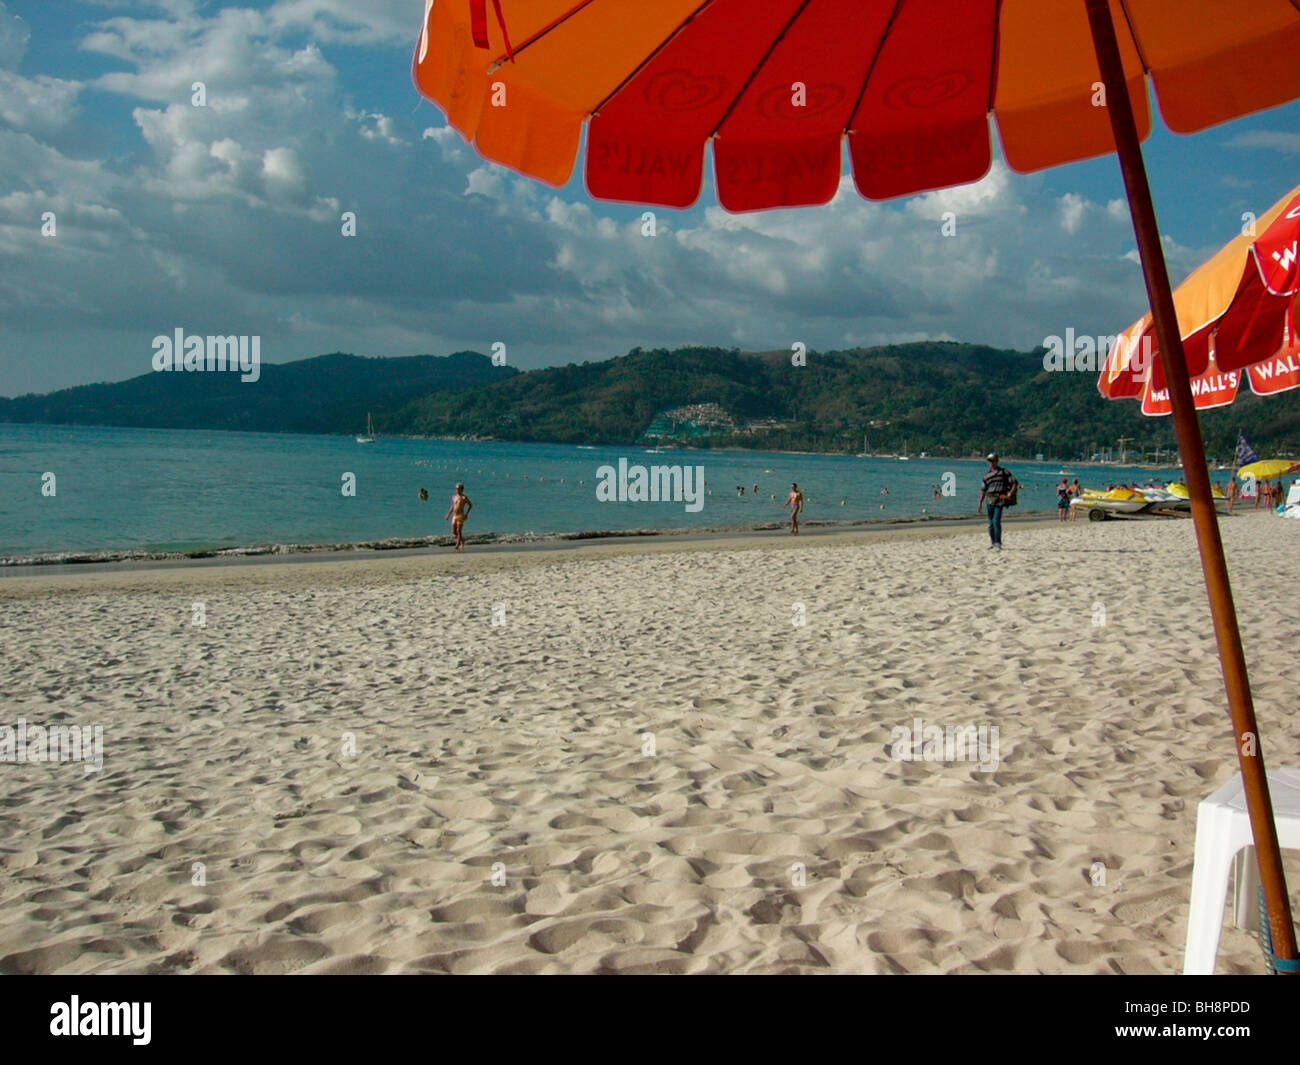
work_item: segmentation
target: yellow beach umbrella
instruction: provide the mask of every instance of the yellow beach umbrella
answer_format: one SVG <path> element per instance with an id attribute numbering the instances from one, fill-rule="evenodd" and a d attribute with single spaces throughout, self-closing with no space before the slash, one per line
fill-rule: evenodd
<path id="1" fill-rule="evenodd" d="M 1292 459 L 1270 459 L 1254 462 L 1242 467 L 1237 471 L 1237 476 L 1242 479 L 1253 478 L 1257 480 L 1265 480 L 1284 475 L 1300 469 L 1300 463 Z"/>

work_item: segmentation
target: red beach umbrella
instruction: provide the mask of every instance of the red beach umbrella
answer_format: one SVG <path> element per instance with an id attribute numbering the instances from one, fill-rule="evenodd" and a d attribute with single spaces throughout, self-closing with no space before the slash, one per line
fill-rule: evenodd
<path id="1" fill-rule="evenodd" d="M 1269 395 L 1300 387 L 1300 336 L 1297 332 L 1297 295 L 1300 291 L 1300 189 L 1298 185 L 1176 288 L 1173 297 L 1196 408 L 1205 409 L 1229 404 L 1236 398 L 1243 376 L 1256 394 Z M 1162 367 L 1151 355 L 1159 349 L 1151 316 L 1147 313 L 1115 340 L 1097 384 L 1107 398 L 1141 397 L 1143 414 L 1158 416 L 1172 412 Z"/>
<path id="2" fill-rule="evenodd" d="M 1191 387 L 1140 145 L 1150 128 L 1149 79 L 1167 127 L 1184 134 L 1300 97 L 1300 0 L 812 0 L 491 0 L 432 0 L 428 0 L 413 66 L 415 84 L 484 157 L 557 186 L 571 177 L 586 125 L 585 179 L 594 197 L 681 207 L 696 201 L 710 144 L 718 201 L 733 211 L 824 203 L 838 191 L 845 140 L 857 188 L 867 197 L 888 198 L 977 180 L 991 164 L 990 117 L 1009 165 L 1022 173 L 1115 151 L 1123 172 L 1162 368 L 1182 454 L 1276 957 L 1296 960 L 1296 944 L 1258 732 Z"/>

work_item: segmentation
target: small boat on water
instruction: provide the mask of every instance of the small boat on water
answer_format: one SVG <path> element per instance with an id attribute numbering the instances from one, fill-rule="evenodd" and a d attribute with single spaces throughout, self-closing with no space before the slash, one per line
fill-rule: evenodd
<path id="1" fill-rule="evenodd" d="M 367 429 L 365 435 L 358 435 L 354 438 L 358 444 L 367 444 L 374 441 L 372 421 L 370 411 L 367 414 Z"/>

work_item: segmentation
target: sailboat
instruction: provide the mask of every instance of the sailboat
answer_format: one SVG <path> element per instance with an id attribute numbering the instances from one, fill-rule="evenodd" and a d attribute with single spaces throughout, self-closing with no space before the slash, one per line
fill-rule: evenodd
<path id="1" fill-rule="evenodd" d="M 372 422 L 370 412 L 367 412 L 367 429 L 365 435 L 358 435 L 355 437 L 357 444 L 366 444 L 374 441 Z"/>

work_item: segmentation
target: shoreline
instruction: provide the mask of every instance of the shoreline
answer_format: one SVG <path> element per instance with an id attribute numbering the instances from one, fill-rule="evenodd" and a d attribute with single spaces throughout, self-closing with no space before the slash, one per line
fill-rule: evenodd
<path id="1" fill-rule="evenodd" d="M 227 548 L 186 551 L 153 551 L 138 549 L 113 549 L 79 552 L 72 551 L 0 557 L 0 577 L 47 571 L 71 572 L 115 568 L 150 568 L 163 565 L 212 564 L 237 564 L 261 561 L 319 560 L 325 558 L 367 558 L 427 553 L 452 546 L 454 539 L 450 535 L 416 538 L 391 538 L 353 542 L 254 544 Z M 686 529 L 652 528 L 570 531 L 538 535 L 520 534 L 486 534 L 466 538 L 467 546 L 491 551 L 556 550 L 571 545 L 598 542 L 648 542 L 691 539 L 700 540 L 757 536 L 788 531 L 787 522 L 770 522 L 751 525 L 720 526 Z M 848 521 L 822 520 L 803 522 L 799 528 L 807 535 L 925 526 L 932 527 L 983 525 L 986 519 L 980 516 L 947 517 L 925 516 Z M 1046 519 L 1055 511 L 1026 511 L 1013 517 L 1004 516 L 1004 523 Z"/>
<path id="2" fill-rule="evenodd" d="M 431 441 L 443 443 L 483 443 L 592 449 L 596 448 L 647 451 L 658 450 L 811 457 L 865 458 L 880 460 L 901 460 L 898 452 L 869 452 L 833 451 L 748 447 L 733 445 L 714 447 L 697 447 L 685 441 L 638 441 L 631 443 L 585 443 L 580 445 L 559 441 L 529 440 L 490 436 L 440 435 L 395 433 L 375 435 L 374 440 Z M 314 433 L 291 430 L 242 430 L 225 428 L 49 422 L 0 422 L 0 427 L 34 427 L 75 430 L 90 429 L 208 433 L 227 432 L 277 436 L 303 436 L 348 439 L 356 434 L 349 432 Z M 1040 459 L 1033 455 L 1000 455 L 1006 463 L 1055 466 L 1059 468 L 1104 469 L 1111 468 L 1178 471 L 1182 468 L 1180 463 L 1123 462 L 1094 460 L 1073 460 L 1048 456 Z M 908 461 L 940 461 L 983 462 L 983 454 L 958 455 L 928 452 L 906 456 Z M 1214 466 L 1210 472 L 1224 472 L 1230 467 Z"/>
<path id="3" fill-rule="evenodd" d="M 68 589 L 111 583 L 119 576 L 124 584 L 155 577 L 167 582 L 242 580 L 245 574 L 262 571 L 269 581 L 292 570 L 301 572 L 303 581 L 325 577 L 345 583 L 357 572 L 390 574 L 394 579 L 420 574 L 460 576 L 593 559 L 707 551 L 789 550 L 803 546 L 836 547 L 944 538 L 985 533 L 984 517 L 949 519 L 890 520 L 871 523 L 825 523 L 801 526 L 800 537 L 790 536 L 787 526 L 700 530 L 568 535 L 544 538 L 476 543 L 469 539 L 466 553 L 451 552 L 449 536 L 442 543 L 377 550 L 351 547 L 279 553 L 234 554 L 200 558 L 178 557 L 0 566 L 0 597 L 46 591 L 58 585 Z M 1018 531 L 1058 524 L 1053 513 L 1039 512 L 1004 519 L 1004 527 Z"/>

